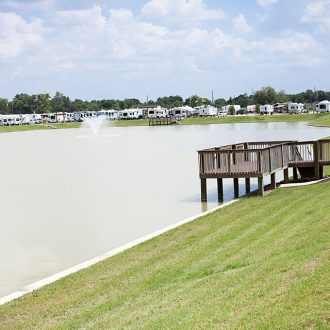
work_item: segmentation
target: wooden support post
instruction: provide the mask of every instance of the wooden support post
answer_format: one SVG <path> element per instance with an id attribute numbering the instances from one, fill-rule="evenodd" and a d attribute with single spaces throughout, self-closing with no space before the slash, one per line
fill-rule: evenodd
<path id="1" fill-rule="evenodd" d="M 237 178 L 235 178 L 233 179 L 234 183 L 234 197 L 237 198 L 239 197 L 239 179 Z"/>
<path id="2" fill-rule="evenodd" d="M 283 170 L 284 179 L 284 183 L 289 183 L 289 173 L 288 168 L 287 168 Z"/>
<path id="3" fill-rule="evenodd" d="M 246 195 L 247 194 L 251 192 L 250 182 L 250 178 L 245 178 L 246 191 Z"/>
<path id="4" fill-rule="evenodd" d="M 314 155 L 314 175 L 316 180 L 320 179 L 320 173 L 319 156 L 319 143 L 318 141 L 314 141 L 313 145 Z"/>
<path id="5" fill-rule="evenodd" d="M 294 180 L 298 180 L 298 174 L 297 167 L 293 167 L 293 176 Z"/>
<path id="6" fill-rule="evenodd" d="M 323 179 L 324 175 L 323 166 L 320 166 L 319 175 L 320 175 L 320 179 Z"/>
<path id="7" fill-rule="evenodd" d="M 207 200 L 207 186 L 205 177 L 200 179 L 201 183 L 201 200 L 202 202 L 206 202 Z"/>
<path id="8" fill-rule="evenodd" d="M 258 177 L 258 191 L 259 195 L 263 196 L 264 194 L 264 182 L 263 177 Z"/>
<path id="9" fill-rule="evenodd" d="M 276 173 L 272 173 L 271 176 L 271 189 L 275 190 L 276 188 Z"/>
<path id="10" fill-rule="evenodd" d="M 217 178 L 217 182 L 218 198 L 218 202 L 221 203 L 222 203 L 224 199 L 223 192 L 223 179 L 221 178 Z"/>

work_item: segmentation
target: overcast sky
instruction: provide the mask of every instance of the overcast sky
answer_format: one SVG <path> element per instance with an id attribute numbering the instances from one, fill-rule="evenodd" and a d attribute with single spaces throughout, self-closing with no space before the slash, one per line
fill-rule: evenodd
<path id="1" fill-rule="evenodd" d="M 237 0 L 233 1 L 217 0 L 81 0 L 77 1 L 55 0 L 0 0 L 0 97 L 12 98 L 16 94 L 24 92 L 31 94 L 47 92 L 52 95 L 58 90 L 74 99 L 130 98 L 135 97 L 145 101 L 147 94 L 151 100 L 159 96 L 178 95 L 185 97 L 195 94 L 210 98 L 212 89 L 216 98 L 234 96 L 270 85 L 278 89 L 291 93 L 315 88 L 329 91 L 330 73 L 330 0 Z"/>

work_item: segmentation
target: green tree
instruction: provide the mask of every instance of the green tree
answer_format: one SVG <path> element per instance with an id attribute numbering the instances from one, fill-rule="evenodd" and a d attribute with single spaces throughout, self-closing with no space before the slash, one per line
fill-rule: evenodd
<path id="1" fill-rule="evenodd" d="M 230 115 L 235 115 L 236 114 L 235 109 L 236 108 L 232 105 L 230 105 L 228 112 Z"/>
<path id="2" fill-rule="evenodd" d="M 9 113 L 8 100 L 3 98 L 0 98 L 0 114 L 7 114 Z"/>
<path id="3" fill-rule="evenodd" d="M 275 89 L 269 86 L 267 87 L 263 87 L 262 89 L 257 91 L 254 96 L 256 103 L 261 104 L 272 104 L 277 103 L 277 93 Z"/>

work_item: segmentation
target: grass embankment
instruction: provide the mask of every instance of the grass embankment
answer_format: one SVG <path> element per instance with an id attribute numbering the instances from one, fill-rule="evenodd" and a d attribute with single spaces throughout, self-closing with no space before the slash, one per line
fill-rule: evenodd
<path id="1" fill-rule="evenodd" d="M 111 328 L 154 329 L 164 328 L 189 329 L 195 328 L 260 329 L 330 329 L 329 281 L 330 265 L 329 261 L 330 253 L 329 237 L 330 223 L 330 182 L 301 188 L 281 189 L 264 197 L 246 198 L 233 205 L 171 231 L 80 272 L 72 275 L 4 306 L 0 306 L 0 329 L 71 329 L 82 328 L 107 329 Z"/>
<path id="2" fill-rule="evenodd" d="M 42 124 L 26 125 L 4 126 L 0 126 L 0 133 L 11 132 L 25 131 L 38 130 L 47 130 L 55 128 L 61 128 L 59 129 L 66 128 L 79 128 L 82 124 L 78 122 L 72 122 L 70 123 L 53 123 L 48 125 Z"/>
<path id="3" fill-rule="evenodd" d="M 305 114 L 289 115 L 285 114 L 283 115 L 269 115 L 259 116 L 261 115 L 248 116 L 244 115 L 240 116 L 212 117 L 207 117 L 187 118 L 182 121 L 182 125 L 196 125 L 219 124 L 249 123 L 285 122 L 307 122 L 311 125 L 316 126 L 330 126 L 330 114 Z M 0 126 L 0 132 L 7 132 L 24 131 L 35 130 L 52 129 L 51 126 L 62 129 L 67 128 L 79 128 L 82 123 L 74 122 L 72 123 L 65 123 L 45 125 L 42 124 L 38 125 L 9 126 Z M 148 126 L 148 120 L 144 119 L 145 120 L 124 120 L 108 123 L 109 126 L 123 127 L 140 126 Z"/>
<path id="4" fill-rule="evenodd" d="M 316 121 L 318 125 L 330 126 L 330 114 L 297 114 L 295 115 L 286 114 L 282 115 L 246 115 L 236 116 L 214 117 L 193 117 L 187 118 L 182 121 L 182 125 L 195 125 L 218 124 L 223 124 L 246 123 L 256 123 L 279 122 L 309 122 L 309 124 L 314 125 L 314 121 Z M 148 120 L 129 120 L 125 121 L 121 121 L 115 122 L 115 126 L 121 127 L 132 126 L 148 126 Z"/>

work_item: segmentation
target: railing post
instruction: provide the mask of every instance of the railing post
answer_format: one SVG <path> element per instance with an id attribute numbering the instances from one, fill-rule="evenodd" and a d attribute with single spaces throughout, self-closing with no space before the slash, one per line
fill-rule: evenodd
<path id="1" fill-rule="evenodd" d="M 262 169 L 261 158 L 261 153 L 259 150 L 257 155 L 258 168 L 258 172 L 261 173 L 262 173 Z"/>
<path id="2" fill-rule="evenodd" d="M 233 154 L 233 164 L 236 164 L 236 155 L 234 151 Z M 232 145 L 232 149 L 235 150 L 236 150 L 236 145 Z"/>
<path id="3" fill-rule="evenodd" d="M 247 161 L 249 160 L 249 154 L 247 150 L 248 150 L 248 143 L 244 143 L 244 151 L 245 149 L 244 156 L 244 160 Z"/>
<path id="4" fill-rule="evenodd" d="M 282 169 L 284 166 L 284 159 L 283 148 L 283 144 L 281 144 L 281 153 L 282 165 Z"/>
<path id="5" fill-rule="evenodd" d="M 263 196 L 264 194 L 264 183 L 263 176 L 259 177 L 258 178 L 258 191 L 259 195 Z"/>
<path id="6" fill-rule="evenodd" d="M 320 177 L 320 173 L 319 156 L 319 143 L 318 141 L 314 141 L 313 143 L 314 155 L 314 175 L 316 180 L 318 180 Z"/>
<path id="7" fill-rule="evenodd" d="M 269 148 L 269 172 L 273 171 L 272 170 L 271 161 L 271 148 Z"/>
<path id="8" fill-rule="evenodd" d="M 228 151 L 228 174 L 232 173 L 231 172 L 231 167 L 230 169 L 231 163 L 230 151 Z"/>

